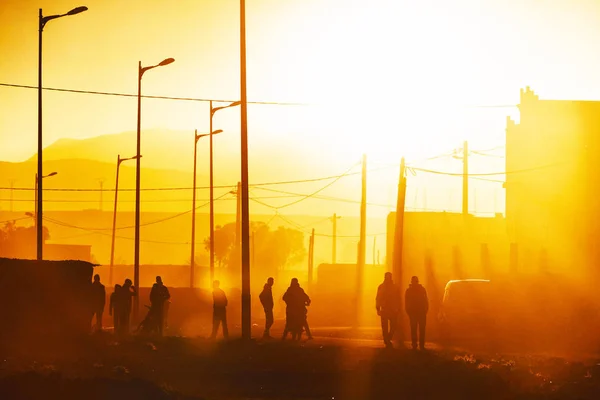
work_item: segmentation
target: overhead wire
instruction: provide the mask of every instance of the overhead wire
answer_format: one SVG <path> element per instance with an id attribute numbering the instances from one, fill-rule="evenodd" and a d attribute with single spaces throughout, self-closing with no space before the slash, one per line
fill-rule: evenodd
<path id="1" fill-rule="evenodd" d="M 57 88 L 42 87 L 42 90 L 73 93 L 128 97 L 138 97 L 138 94 L 85 90 Z M 212 100 L 214 102 L 221 102 L 225 103 L 239 101 L 237 100 L 215 99 L 184 97 L 160 96 L 142 95 L 139 97 L 146 98 L 185 101 L 208 102 Z M 250 104 L 273 105 L 292 106 L 310 106 L 311 104 L 307 103 L 287 102 L 247 101 Z M 514 108 L 518 106 L 515 104 L 500 104 L 478 105 L 463 105 L 458 108 Z M 38 90 L 38 86 L 9 83 L 0 83 L 0 86 L 16 88 L 34 89 Z"/>
<path id="2" fill-rule="evenodd" d="M 137 98 L 138 94 L 134 94 L 111 92 L 70 89 L 58 88 L 42 87 L 42 90 L 73 93 L 125 97 L 133 97 Z M 225 103 L 239 101 L 237 100 L 215 99 L 200 98 L 164 96 L 148 95 L 140 95 L 141 98 L 184 101 L 207 102 L 211 101 L 221 103 Z M 248 101 L 247 104 L 269 105 L 292 106 L 307 106 L 311 104 L 303 103 L 277 102 L 256 101 Z M 0 83 L 0 86 L 17 88 L 38 89 L 37 86 L 4 83 Z"/>
<path id="3" fill-rule="evenodd" d="M 330 182 L 313 192 L 308 194 L 301 198 L 280 206 L 275 206 L 269 205 L 263 202 L 259 203 L 273 209 L 278 210 L 297 204 L 307 199 L 316 195 L 334 184 L 338 181 L 343 177 L 349 175 L 350 171 L 360 164 L 360 162 L 354 164 L 349 168 L 342 174 Z"/>
<path id="4" fill-rule="evenodd" d="M 139 226 L 142 227 L 164 222 L 183 216 L 192 212 L 192 209 L 182 212 L 163 218 L 140 224 Z M 87 227 L 83 228 L 91 231 L 101 231 L 112 230 L 112 227 L 108 228 L 91 228 Z M 130 229 L 135 228 L 135 225 L 116 227 L 115 230 Z M 215 198 L 214 200 L 217 201 L 230 194 L 228 191 L 220 196 Z M 210 204 L 210 202 L 206 202 L 196 207 L 196 209 L 202 208 Z M 43 217 L 48 220 L 52 222 L 52 218 L 48 217 Z"/>

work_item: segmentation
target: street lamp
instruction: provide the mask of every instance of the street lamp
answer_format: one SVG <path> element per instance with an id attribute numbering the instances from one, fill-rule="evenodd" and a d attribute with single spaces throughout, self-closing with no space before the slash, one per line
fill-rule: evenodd
<path id="1" fill-rule="evenodd" d="M 111 253 L 110 260 L 109 281 L 109 285 L 113 285 L 113 276 L 114 258 L 115 240 L 116 228 L 117 206 L 118 195 L 119 179 L 119 167 L 122 162 L 139 158 L 137 155 L 133 157 L 127 158 L 120 158 L 120 155 L 118 155 L 117 162 L 116 174 L 115 195 L 114 203 L 113 222 L 112 232 Z"/>
<path id="2" fill-rule="evenodd" d="M 40 180 L 38 177 L 38 173 L 35 174 L 35 200 L 34 202 L 35 212 L 34 223 L 35 221 L 36 231 L 38 228 L 36 227 L 42 227 L 43 225 L 41 222 L 41 211 L 39 214 L 38 211 L 40 210 L 40 206 L 38 203 L 39 197 L 38 190 L 41 186 L 41 181 L 42 179 L 54 176 L 58 174 L 57 172 L 52 172 L 47 175 L 42 175 Z M 39 240 L 38 242 L 38 250 L 40 247 Z M 43 239 L 42 244 L 43 246 Z"/>
<path id="3" fill-rule="evenodd" d="M 210 180 L 209 186 L 210 186 L 209 192 L 210 212 L 209 210 L 210 218 L 209 216 L 210 222 L 209 250 L 210 256 L 210 286 L 214 280 L 214 263 L 215 259 L 214 244 L 214 196 L 213 192 L 214 188 L 213 179 L 213 139 L 211 134 L 210 136 L 210 148 L 209 152 L 210 164 L 209 180 Z M 241 101 L 232 102 L 229 105 L 213 108 L 213 102 L 211 99 L 210 104 L 210 122 L 209 131 L 213 133 L 213 117 L 216 112 L 220 110 L 241 105 Z"/>
<path id="4" fill-rule="evenodd" d="M 136 179 L 135 220 L 135 238 L 134 261 L 134 284 L 137 290 L 139 287 L 139 261 L 140 239 L 140 168 L 141 148 L 140 144 L 141 140 L 141 83 L 143 74 L 147 71 L 156 67 L 169 65 L 175 61 L 173 58 L 168 58 L 153 66 L 143 67 L 139 61 L 138 72 L 138 80 L 137 119 L 137 136 L 136 169 Z M 134 320 L 137 320 L 139 309 L 139 296 L 134 296 Z"/>
<path id="5" fill-rule="evenodd" d="M 190 278 L 190 287 L 193 288 L 194 286 L 194 277 L 195 255 L 195 233 L 196 211 L 196 188 L 197 166 L 197 144 L 199 139 L 203 137 L 210 136 L 211 138 L 211 144 L 212 142 L 212 136 L 223 132 L 222 130 L 218 130 L 211 133 L 198 135 L 195 129 L 194 138 L 194 153 L 193 176 L 193 188 L 192 211 L 192 225 L 191 248 Z M 211 283 L 213 277 L 211 268 Z M 212 180 L 211 182 L 211 190 L 212 188 Z M 212 242 L 212 234 L 210 239 Z M 211 172 L 212 170 L 212 163 L 211 165 Z M 211 155 L 211 161 L 212 159 L 212 153 Z"/>
<path id="6" fill-rule="evenodd" d="M 88 8 L 84 6 L 80 6 L 71 10 L 65 14 L 59 15 L 53 15 L 44 17 L 41 8 L 39 10 L 39 43 L 38 66 L 38 154 L 38 175 L 42 177 L 42 149 L 43 145 L 42 124 L 42 35 L 43 29 L 47 22 L 51 20 L 66 16 L 76 15 L 87 10 Z M 42 217 L 42 184 L 41 179 L 38 185 L 36 177 L 37 208 L 36 212 L 37 220 L 41 221 Z M 37 260 L 41 261 L 43 257 L 43 230 L 41 224 L 37 224 Z"/>

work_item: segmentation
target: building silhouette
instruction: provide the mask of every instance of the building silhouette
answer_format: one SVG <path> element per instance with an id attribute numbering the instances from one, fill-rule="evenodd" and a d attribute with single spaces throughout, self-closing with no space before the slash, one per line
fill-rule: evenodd
<path id="1" fill-rule="evenodd" d="M 538 265 L 551 272 L 569 271 L 583 273 L 599 256 L 595 243 L 598 238 L 598 189 L 599 175 L 596 159 L 600 153 L 600 102 L 585 101 L 542 100 L 528 87 L 520 91 L 520 121 L 516 122 L 507 117 L 506 136 L 506 217 L 510 241 L 518 246 L 518 268 L 523 271 Z"/>

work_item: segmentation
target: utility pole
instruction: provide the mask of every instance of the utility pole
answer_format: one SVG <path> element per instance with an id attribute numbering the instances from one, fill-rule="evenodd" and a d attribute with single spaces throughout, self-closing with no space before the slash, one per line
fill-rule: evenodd
<path id="1" fill-rule="evenodd" d="M 405 163 L 404 158 L 401 158 L 400 169 L 397 200 L 394 238 L 393 249 L 393 274 L 396 285 L 401 289 L 402 287 L 403 263 L 403 238 L 404 216 L 406 192 Z M 404 319 L 402 315 L 398 318 L 398 327 L 397 331 L 399 335 L 399 339 L 402 344 L 404 341 Z M 399 301 L 400 301 L 399 309 L 403 311 L 403 300 L 401 295 Z"/>
<path id="2" fill-rule="evenodd" d="M 251 251 L 252 257 L 251 257 L 253 265 L 255 262 L 255 234 L 254 230 L 251 234 Z"/>
<path id="3" fill-rule="evenodd" d="M 241 190 L 242 238 L 242 296 L 241 300 L 242 304 L 242 339 L 248 341 L 251 339 L 251 304 L 250 281 L 249 232 L 250 228 L 249 211 L 248 146 L 247 113 L 246 70 L 246 41 L 245 6 L 245 0 L 240 0 L 240 61 L 241 123 Z"/>
<path id="4" fill-rule="evenodd" d="M 373 252 L 372 254 L 373 266 L 377 265 L 376 255 L 377 249 L 376 244 L 377 240 L 376 242 L 377 237 L 375 236 L 374 235 L 373 246 Z"/>
<path id="5" fill-rule="evenodd" d="M 367 182 L 367 164 L 366 153 L 362 159 L 362 187 L 360 213 L 360 242 L 358 251 L 357 270 L 357 278 L 356 283 L 357 287 L 356 294 L 356 306 L 355 327 L 359 328 L 362 308 L 362 302 L 363 278 L 365 265 L 366 249 L 366 196 L 367 192 L 366 188 Z"/>
<path id="6" fill-rule="evenodd" d="M 468 215 L 468 153 L 469 155 L 468 148 L 468 142 L 464 140 L 463 149 L 463 188 L 462 186 L 463 191 L 462 196 L 462 212 L 464 216 Z"/>
<path id="7" fill-rule="evenodd" d="M 195 225 L 196 221 L 196 185 L 197 163 L 197 143 L 199 139 L 202 135 L 198 135 L 196 129 L 194 132 L 194 148 L 193 171 L 193 176 L 192 199 L 192 221 L 191 244 L 191 250 L 190 273 L 190 288 L 194 288 L 195 275 L 195 239 L 196 229 Z"/>
<path id="8" fill-rule="evenodd" d="M 313 279 L 314 263 L 314 246 L 315 230 L 313 227 L 311 235 L 309 239 L 308 263 L 308 288 L 309 292 L 311 291 Z"/>
<path id="9" fill-rule="evenodd" d="M 240 255 L 239 254 L 241 242 L 241 182 L 238 182 L 237 187 L 236 194 L 237 198 L 236 205 L 236 232 L 235 236 L 236 244 L 235 243 L 236 254 Z"/>
<path id="10" fill-rule="evenodd" d="M 342 218 L 335 213 L 334 213 L 332 218 L 329 219 L 332 221 L 333 228 L 332 233 L 332 264 L 336 264 L 337 260 L 336 256 L 337 240 L 337 219 Z"/>
<path id="11" fill-rule="evenodd" d="M 237 189 L 230 192 L 236 196 L 236 220 L 235 235 L 233 253 L 233 262 L 230 264 L 235 266 L 233 267 L 238 267 L 237 263 L 241 263 L 241 244 L 242 240 L 241 233 L 241 182 L 238 182 Z"/>

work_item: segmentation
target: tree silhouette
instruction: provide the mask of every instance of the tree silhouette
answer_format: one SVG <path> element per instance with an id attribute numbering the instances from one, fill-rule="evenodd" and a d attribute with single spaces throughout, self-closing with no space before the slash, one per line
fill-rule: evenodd
<path id="1" fill-rule="evenodd" d="M 252 271 L 263 274 L 274 275 L 278 270 L 295 265 L 303 261 L 306 255 L 306 250 L 304 246 L 304 234 L 298 230 L 282 227 L 272 230 L 264 222 L 251 222 L 251 232 L 253 243 L 251 243 L 251 255 L 255 264 Z M 217 226 L 215 230 L 215 258 L 219 266 L 229 265 L 234 266 L 240 259 L 235 254 L 235 236 L 236 223 L 231 223 L 221 226 Z M 209 249 L 209 238 L 204 240 L 205 248 Z"/>
<path id="2" fill-rule="evenodd" d="M 231 251 L 235 240 L 235 223 L 231 223 L 229 224 L 216 226 L 214 233 L 214 238 L 215 242 L 214 247 L 215 259 L 219 268 L 227 264 L 231 255 Z M 210 237 L 204 240 L 204 246 L 206 251 L 210 252 Z"/>
<path id="3" fill-rule="evenodd" d="M 31 226 L 25 227 L 16 225 L 15 221 L 8 221 L 0 231 L 0 256 L 12 258 L 34 258 L 37 244 L 37 232 L 35 226 Z M 44 226 L 43 229 L 43 241 L 49 240 L 50 236 L 48 228 Z"/>

